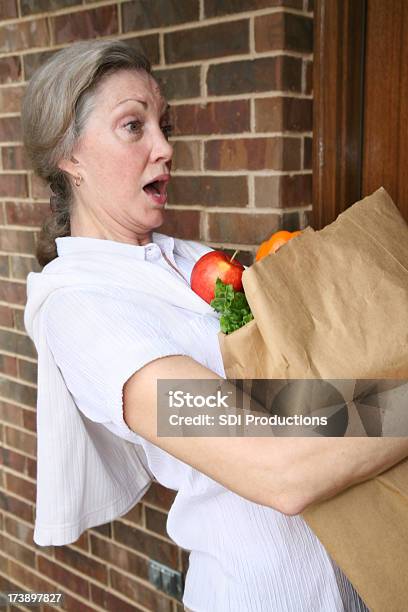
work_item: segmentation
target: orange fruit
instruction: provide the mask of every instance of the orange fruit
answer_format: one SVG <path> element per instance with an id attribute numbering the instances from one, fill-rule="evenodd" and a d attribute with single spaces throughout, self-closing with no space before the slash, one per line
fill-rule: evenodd
<path id="1" fill-rule="evenodd" d="M 293 232 L 282 230 L 277 232 L 276 232 L 266 241 L 262 242 L 256 254 L 256 261 L 258 261 L 267 255 L 271 253 L 275 253 L 280 247 L 291 239 L 298 235 L 302 233 L 300 230 Z"/>

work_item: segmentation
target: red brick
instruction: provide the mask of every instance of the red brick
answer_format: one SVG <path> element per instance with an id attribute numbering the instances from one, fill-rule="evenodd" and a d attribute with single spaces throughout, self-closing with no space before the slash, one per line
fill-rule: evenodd
<path id="1" fill-rule="evenodd" d="M 55 582 L 64 586 L 74 593 L 88 599 L 89 597 L 89 582 L 58 564 L 47 558 L 39 554 L 38 555 L 37 559 L 38 561 L 38 571 L 42 573 Z"/>
<path id="2" fill-rule="evenodd" d="M 138 51 L 143 53 L 149 60 L 151 65 L 160 64 L 160 58 L 159 34 L 153 34 L 149 35 L 141 36 L 137 36 L 134 38 L 126 38 L 126 44 L 130 46 Z M 122 19 L 123 22 L 123 16 Z"/>
<path id="3" fill-rule="evenodd" d="M 25 469 L 26 461 L 26 457 L 23 455 L 11 449 L 0 447 L 0 464 L 6 467 L 8 467 L 16 471 L 23 473 Z"/>
<path id="4" fill-rule="evenodd" d="M 14 428 L 10 426 L 5 426 L 5 440 L 7 445 L 11 447 L 21 451 L 22 453 L 30 455 L 34 457 L 36 456 L 36 437 L 32 434 L 30 434 Z"/>
<path id="5" fill-rule="evenodd" d="M 47 205 L 49 206 L 49 200 L 52 193 L 49 183 L 47 183 L 41 178 L 33 174 L 30 175 L 32 197 L 35 199 L 43 199 L 47 200 Z M 49 212 L 49 207 L 47 211 Z"/>
<path id="6" fill-rule="evenodd" d="M 159 231 L 162 233 L 173 236 L 178 238 L 195 240 L 199 239 L 200 231 L 200 212 L 191 210 L 183 210 L 167 209 L 165 213 L 164 222 L 160 227 Z"/>
<path id="7" fill-rule="evenodd" d="M 15 517 L 5 516 L 5 529 L 8 533 L 24 543 L 32 545 L 33 539 L 33 535 L 34 531 L 33 527 L 19 520 Z"/>
<path id="8" fill-rule="evenodd" d="M 10 255 L 10 266 L 11 274 L 13 278 L 18 279 L 25 280 L 28 274 L 32 271 L 40 272 L 41 268 L 38 263 L 34 257 Z"/>
<path id="9" fill-rule="evenodd" d="M 26 474 L 31 478 L 36 479 L 37 477 L 37 464 L 36 460 L 27 457 L 26 468 Z"/>
<path id="10" fill-rule="evenodd" d="M 95 607 L 86 604 L 72 596 L 70 593 L 66 592 L 62 589 L 60 589 L 64 596 L 62 604 L 64 608 L 56 608 L 58 609 L 62 609 L 67 612 L 95 612 Z M 48 612 L 50 606 L 44 607 L 39 612 Z"/>
<path id="11" fill-rule="evenodd" d="M 275 213 L 259 214 L 252 214 L 215 212 L 213 213 L 208 213 L 208 240 L 218 242 L 229 242 L 237 244 L 260 244 L 268 236 L 273 232 L 279 230 L 280 215 Z"/>
<path id="12" fill-rule="evenodd" d="M 166 527 L 167 519 L 167 514 L 159 511 L 152 508 L 147 507 L 145 508 L 146 522 L 146 527 L 151 531 L 168 538 L 169 537 L 167 531 Z"/>
<path id="13" fill-rule="evenodd" d="M 8 277 L 10 276 L 9 257 L 6 255 L 0 255 L 0 276 L 3 277 Z"/>
<path id="14" fill-rule="evenodd" d="M 36 47 L 43 47 L 49 46 L 50 42 L 46 18 L 36 20 L 22 21 L 0 26 L 0 53 L 7 53 L 19 50 L 32 49 Z"/>
<path id="15" fill-rule="evenodd" d="M 10 559 L 8 563 L 8 575 L 13 578 L 21 584 L 23 584 L 26 589 L 32 592 L 52 592 L 56 590 L 53 584 L 49 581 L 32 572 L 29 568 L 21 564 L 15 562 Z"/>
<path id="16" fill-rule="evenodd" d="M 13 327 L 13 310 L 9 307 L 5 305 L 0 305 L 0 325 L 3 327 Z"/>
<path id="17" fill-rule="evenodd" d="M 24 69 L 25 80 L 27 81 L 31 78 L 35 71 L 58 51 L 50 50 L 48 51 L 43 51 L 25 54 L 22 58 Z"/>
<path id="18" fill-rule="evenodd" d="M 36 227 L 42 225 L 44 218 L 50 214 L 50 208 L 48 203 L 30 202 L 5 202 L 6 218 L 6 222 L 11 225 L 20 225 Z"/>
<path id="19" fill-rule="evenodd" d="M 0 176 L 0 197 L 21 197 L 23 198 L 28 197 L 28 193 L 27 174 L 5 174 L 1 173 Z"/>
<path id="20" fill-rule="evenodd" d="M 255 18 L 255 48 L 257 52 L 264 52 L 278 50 L 288 50 L 302 52 L 312 53 L 313 49 L 313 20 L 308 17 L 287 13 L 280 12 L 267 15 L 263 15 Z"/>
<path id="21" fill-rule="evenodd" d="M 29 361 L 22 359 L 18 359 L 18 363 L 19 375 L 22 379 L 35 384 L 37 383 L 37 363 Z"/>
<path id="22" fill-rule="evenodd" d="M 26 333 L 24 322 L 24 310 L 15 308 L 13 311 L 14 317 L 14 326 L 16 330 L 22 331 Z"/>
<path id="23" fill-rule="evenodd" d="M 0 549 L 6 554 L 16 560 L 26 565 L 35 568 L 35 552 L 8 537 L 4 534 L 0 534 Z"/>
<path id="24" fill-rule="evenodd" d="M 312 100 L 287 97 L 273 97 L 271 98 L 264 98 L 255 100 L 255 113 L 256 131 L 260 132 L 277 131 L 312 131 Z"/>
<path id="25" fill-rule="evenodd" d="M 55 559 L 74 569 L 78 572 L 106 584 L 108 574 L 106 565 L 93 559 L 82 553 L 72 549 L 68 546 L 62 547 L 55 547 Z"/>
<path id="26" fill-rule="evenodd" d="M 60 44 L 85 39 L 91 39 L 116 34 L 118 31 L 117 6 L 113 5 L 107 5 L 91 10 L 81 11 L 57 16 L 50 19 L 54 35 L 55 44 Z"/>
<path id="27" fill-rule="evenodd" d="M 110 542 L 91 533 L 90 537 L 91 553 L 95 556 L 114 566 L 119 567 L 123 570 L 144 580 L 148 580 L 148 560 L 132 551 L 128 550 L 113 542 Z"/>
<path id="28" fill-rule="evenodd" d="M 109 612 L 115 611 L 122 612 L 143 612 L 144 609 L 140 608 L 135 604 L 131 604 L 116 596 L 112 593 L 104 589 L 102 589 L 91 583 L 91 600 Z"/>
<path id="29" fill-rule="evenodd" d="M 301 81 L 302 59 L 286 56 L 266 57 L 249 60 L 232 61 L 210 66 L 207 75 L 208 95 L 230 95 L 244 93 L 271 91 L 277 90 L 301 92 Z"/>
<path id="30" fill-rule="evenodd" d="M 29 357 L 36 357 L 36 350 L 34 344 L 30 338 L 26 334 L 17 333 L 12 330 L 8 330 L 0 329 L 0 345 L 4 350 L 21 355 Z"/>
<path id="31" fill-rule="evenodd" d="M 29 430 L 33 432 L 36 432 L 36 411 L 25 409 L 23 409 L 23 424 L 24 428 Z"/>
<path id="32" fill-rule="evenodd" d="M 136 2 L 126 2 L 122 5 L 123 25 L 123 31 L 126 32 L 164 27 L 199 20 L 199 0 L 190 0 L 180 3 L 180 0 L 139 0 Z"/>
<path id="33" fill-rule="evenodd" d="M 0 142 L 9 142 L 20 141 L 22 140 L 21 123 L 19 117 L 4 117 L 0 119 Z"/>
<path id="34" fill-rule="evenodd" d="M 201 144 L 199 140 L 193 141 L 176 141 L 172 142 L 173 148 L 173 158 L 172 169 L 173 171 L 184 170 L 201 170 L 201 151 L 200 153 Z"/>
<path id="35" fill-rule="evenodd" d="M 81 0 L 50 0 L 29 0 L 20 0 L 21 6 L 21 12 L 23 16 L 43 12 L 47 12 L 53 10 L 81 5 Z"/>
<path id="36" fill-rule="evenodd" d="M 241 20 L 230 22 L 182 30 L 164 34 L 165 56 L 167 63 L 171 63 L 189 61 L 247 53 L 249 50 L 249 20 Z"/>
<path id="37" fill-rule="evenodd" d="M 12 87 L 4 87 L 0 89 L 0 113 L 5 113 L 20 112 L 21 105 L 21 101 L 25 90 L 25 86 L 16 86 Z"/>
<path id="38" fill-rule="evenodd" d="M 0 490 L 0 509 L 8 512 L 28 522 L 32 522 L 34 515 L 34 509 L 32 505 L 17 498 Z"/>
<path id="39" fill-rule="evenodd" d="M 190 553 L 189 551 L 182 548 L 180 548 L 180 558 L 181 564 L 180 562 L 181 571 L 185 574 L 187 573 L 189 566 L 189 559 Z"/>
<path id="40" fill-rule="evenodd" d="M 103 524 L 93 527 L 91 531 L 97 533 L 101 534 L 108 538 L 112 538 L 112 524 L 110 523 L 105 523 L 107 524 Z"/>
<path id="41" fill-rule="evenodd" d="M 164 95 L 167 100 L 173 100 L 191 98 L 200 96 L 200 66 L 193 66 L 187 67 L 156 70 L 153 72 L 153 76 L 160 85 Z"/>
<path id="42" fill-rule="evenodd" d="M 0 354 L 0 370 L 1 372 L 10 376 L 16 377 L 18 376 L 17 367 L 17 362 L 16 358 L 11 356 L 7 355 Z"/>
<path id="43" fill-rule="evenodd" d="M 248 203 L 248 195 L 247 178 L 244 176 L 224 177 L 216 176 L 174 176 L 170 182 L 168 190 L 169 201 L 171 204 L 217 206 L 246 206 Z"/>
<path id="44" fill-rule="evenodd" d="M 69 546 L 73 548 L 74 549 L 79 549 L 84 551 L 89 552 L 90 548 L 89 539 L 89 532 L 88 530 L 84 532 L 83 532 L 79 538 L 73 543 L 72 542 Z"/>
<path id="45" fill-rule="evenodd" d="M 303 0 L 221 0 L 204 0 L 204 11 L 205 17 L 213 17 L 245 11 L 249 11 L 272 7 L 285 7 L 302 9 L 303 5 Z"/>
<path id="46" fill-rule="evenodd" d="M 300 166 L 300 139 L 296 138 L 276 137 L 268 138 L 254 138 L 223 140 L 212 140 L 205 143 L 205 165 L 206 169 L 221 170 L 260 170 L 264 169 L 283 170 L 298 170 Z"/>
<path id="47" fill-rule="evenodd" d="M 176 494 L 175 492 L 163 486 L 157 482 L 153 482 L 148 490 L 142 499 L 142 501 L 161 509 L 170 510 L 175 498 Z"/>
<path id="48" fill-rule="evenodd" d="M 124 524 L 118 521 L 114 521 L 113 525 L 114 531 L 114 540 L 119 543 L 123 544 L 135 551 L 139 552 L 168 566 L 177 569 L 177 548 L 174 544 L 165 541 L 135 527 Z"/>
<path id="49" fill-rule="evenodd" d="M 291 232 L 296 231 L 300 229 L 303 229 L 301 225 L 300 216 L 303 214 L 297 211 L 287 212 L 283 213 L 281 220 L 281 224 L 280 228 Z"/>
<path id="50" fill-rule="evenodd" d="M 6 474 L 6 486 L 7 490 L 26 500 L 35 504 L 36 500 L 36 487 L 35 483 L 10 473 Z"/>
<path id="51" fill-rule="evenodd" d="M 305 82 L 304 93 L 311 95 L 313 92 L 313 63 L 314 62 L 305 60 L 304 62 L 305 66 Z"/>
<path id="52" fill-rule="evenodd" d="M 23 170 L 28 168 L 28 162 L 24 148 L 21 146 L 4 146 L 1 151 L 3 168 L 5 170 Z"/>
<path id="53" fill-rule="evenodd" d="M 8 379 L 0 379 L 1 391 L 2 395 L 7 399 L 11 401 L 15 401 L 26 405 L 35 408 L 36 404 L 36 389 L 32 387 L 16 381 Z M 4 331 L 2 335 L 4 338 Z M 9 332 L 5 332 L 6 334 Z"/>
<path id="54" fill-rule="evenodd" d="M 0 250 L 8 252 L 33 253 L 35 249 L 34 232 L 28 231 L 23 231 L 12 229 L 4 229 L 4 227 L 0 233 Z"/>
<path id="55" fill-rule="evenodd" d="M 1 401 L 0 400 L 0 420 L 5 421 L 10 424 L 14 424 L 21 427 L 23 426 L 23 409 L 17 405 Z"/>
<path id="56" fill-rule="evenodd" d="M 280 207 L 284 208 L 294 206 L 304 206 L 312 203 L 312 174 L 305 175 L 260 176 L 255 177 L 255 205 L 258 207 Z"/>
<path id="57" fill-rule="evenodd" d="M 306 210 L 304 211 L 303 212 L 303 220 L 302 227 L 304 228 L 308 226 L 314 227 L 313 226 L 314 219 L 313 210 Z"/>
<path id="58" fill-rule="evenodd" d="M 70 594 L 60 590 L 64 595 L 63 603 L 63 607 L 64 611 L 69 612 L 95 612 L 95 608 L 80 601 L 74 597 Z M 42 612 L 48 612 L 51 606 L 47 606 Z"/>
<path id="59" fill-rule="evenodd" d="M 303 152 L 304 158 L 303 168 L 306 169 L 312 169 L 312 152 L 313 154 L 312 147 L 312 142 L 313 144 L 312 138 L 306 137 L 304 139 L 304 148 Z"/>
<path id="60" fill-rule="evenodd" d="M 0 588 L 2 592 L 10 591 L 11 592 L 17 592 L 22 589 L 19 587 L 14 583 L 9 580 L 3 576 L 0 575 Z M 7 559 L 5 557 L 1 557 L 0 565 L 3 559 Z M 5 567 L 7 562 L 5 560 Z"/>
<path id="61" fill-rule="evenodd" d="M 17 0 L 3 0 L 0 4 L 0 20 L 10 19 L 18 17 Z"/>
<path id="62" fill-rule="evenodd" d="M 19 56 L 11 56 L 11 57 L 0 58 L 0 83 L 2 84 L 9 83 L 21 80 L 22 74 L 21 61 Z"/>
<path id="63" fill-rule="evenodd" d="M 24 304 L 26 301 L 26 289 L 25 284 L 11 281 L 4 280 L 0 280 L 0 299 L 14 304 Z"/>
<path id="64" fill-rule="evenodd" d="M 173 612 L 173 608 L 172 601 L 158 592 L 146 587 L 141 583 L 119 572 L 114 569 L 110 569 L 110 583 L 113 589 L 132 600 L 142 605 L 149 610 L 153 610 L 156 612 Z"/>
<path id="65" fill-rule="evenodd" d="M 125 514 L 122 518 L 129 522 L 133 523 L 136 525 L 142 526 L 143 525 L 143 521 L 142 504 L 136 504 L 132 509 Z"/>
<path id="66" fill-rule="evenodd" d="M 209 102 L 205 104 L 199 104 L 181 105 L 173 107 L 172 111 L 172 115 L 174 127 L 174 135 L 205 134 L 218 134 L 239 133 L 250 130 L 250 112 L 249 101 L 245 100 L 235 100 L 237 101 L 217 102 Z"/>

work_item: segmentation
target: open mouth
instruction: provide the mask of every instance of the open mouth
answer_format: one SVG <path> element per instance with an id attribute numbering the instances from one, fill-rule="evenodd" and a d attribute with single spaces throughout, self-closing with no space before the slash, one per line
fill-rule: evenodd
<path id="1" fill-rule="evenodd" d="M 155 203 L 164 204 L 167 202 L 167 181 L 163 181 L 157 180 L 159 181 L 153 181 L 147 184 L 142 188 L 145 192 Z"/>

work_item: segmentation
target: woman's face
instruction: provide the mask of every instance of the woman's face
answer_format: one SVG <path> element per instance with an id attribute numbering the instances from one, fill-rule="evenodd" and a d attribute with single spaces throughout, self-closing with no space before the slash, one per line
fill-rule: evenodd
<path id="1" fill-rule="evenodd" d="M 109 76 L 99 84 L 96 95 L 96 104 L 90 115 L 85 129 L 74 152 L 69 171 L 73 176 L 80 174 L 83 180 L 79 188 L 74 187 L 75 204 L 71 219 L 71 235 L 82 235 L 138 243 L 150 242 L 150 232 L 163 223 L 164 209 L 166 198 L 166 180 L 160 184 L 161 198 L 142 188 L 161 174 L 169 177 L 173 148 L 167 140 L 169 129 L 168 105 L 162 97 L 155 79 L 143 71 L 121 70 Z"/>

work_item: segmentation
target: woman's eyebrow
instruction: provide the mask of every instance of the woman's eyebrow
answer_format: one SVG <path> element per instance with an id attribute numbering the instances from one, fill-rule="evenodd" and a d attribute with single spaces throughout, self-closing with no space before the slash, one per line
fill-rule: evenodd
<path id="1" fill-rule="evenodd" d="M 148 105 L 146 101 L 139 99 L 132 98 L 128 98 L 119 102 L 114 106 L 112 110 L 116 109 L 118 106 L 128 101 L 134 101 L 139 103 L 143 105 L 144 109 L 148 109 Z M 164 100 L 162 104 L 162 115 L 163 115 L 170 109 L 170 105 Z"/>

